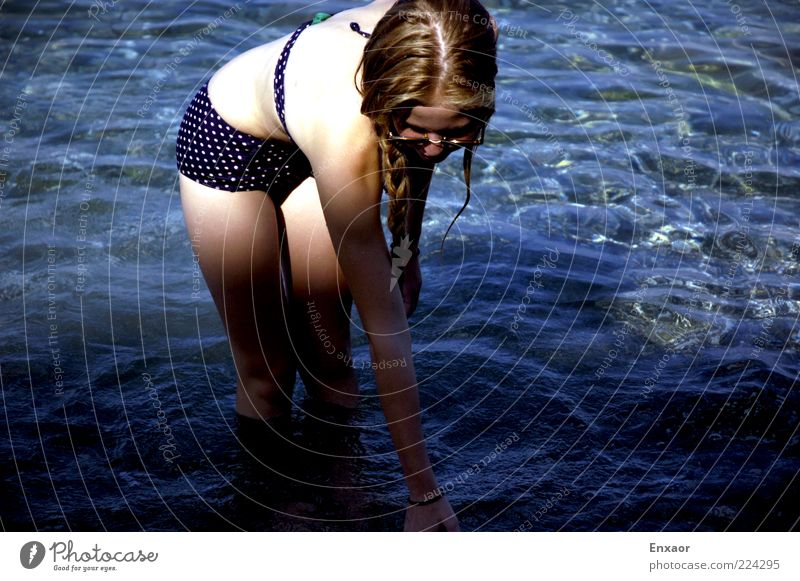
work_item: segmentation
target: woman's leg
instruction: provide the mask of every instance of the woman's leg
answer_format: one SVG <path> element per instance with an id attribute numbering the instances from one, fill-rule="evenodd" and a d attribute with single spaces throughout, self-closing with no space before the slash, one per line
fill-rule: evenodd
<path id="1" fill-rule="evenodd" d="M 281 207 L 285 217 L 291 264 L 293 321 L 292 328 L 293 347 L 297 355 L 297 365 L 308 394 L 313 399 L 350 408 L 356 407 L 360 398 L 358 380 L 353 368 L 350 334 L 350 317 L 352 298 L 337 259 L 326 225 L 314 179 L 310 178 L 293 191 Z"/>
<path id="2" fill-rule="evenodd" d="M 289 414 L 296 373 L 296 365 L 282 308 L 279 251 L 279 237 L 275 205 L 263 191 L 228 192 L 208 188 L 180 174 L 180 185 L 182 205 L 191 241 L 205 279 L 223 322 L 229 339 L 237 373 L 236 409 L 239 414 L 254 418 L 269 418 Z"/>

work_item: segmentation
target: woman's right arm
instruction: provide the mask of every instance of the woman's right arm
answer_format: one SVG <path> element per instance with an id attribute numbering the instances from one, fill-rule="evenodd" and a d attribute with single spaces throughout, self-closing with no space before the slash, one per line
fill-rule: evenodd
<path id="1" fill-rule="evenodd" d="M 399 285 L 391 285 L 391 259 L 382 227 L 380 214 L 382 187 L 378 166 L 378 152 L 373 135 L 370 139 L 354 139 L 342 139 L 342 143 L 317 141 L 308 155 L 313 167 L 325 220 L 339 261 L 368 337 L 375 370 L 377 388 L 388 427 L 403 470 L 410 496 L 421 499 L 438 487 L 427 453 L 421 424 L 419 400 L 411 349 L 411 338 Z M 322 134 L 332 141 L 348 132 L 327 131 Z M 372 145 L 358 150 L 353 143 L 366 143 Z"/>

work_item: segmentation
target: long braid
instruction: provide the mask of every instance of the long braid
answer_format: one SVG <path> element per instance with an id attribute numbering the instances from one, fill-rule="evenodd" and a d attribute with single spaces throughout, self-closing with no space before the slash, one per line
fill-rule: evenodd
<path id="1" fill-rule="evenodd" d="M 406 234 L 406 219 L 409 202 L 409 181 L 407 177 L 407 161 L 405 156 L 397 149 L 384 142 L 381 147 L 382 159 L 382 167 L 384 179 L 384 186 L 390 199 L 387 221 L 393 239 L 392 246 L 397 246 Z"/>

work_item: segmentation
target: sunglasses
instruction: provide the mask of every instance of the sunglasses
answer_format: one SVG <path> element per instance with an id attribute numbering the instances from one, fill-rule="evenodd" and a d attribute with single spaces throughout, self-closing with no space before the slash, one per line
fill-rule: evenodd
<path id="1" fill-rule="evenodd" d="M 480 145 L 484 142 L 484 126 L 480 126 L 477 137 L 473 139 L 459 139 L 443 138 L 435 140 L 429 138 L 427 132 L 420 137 L 409 137 L 397 135 L 390 131 L 388 135 L 388 140 L 390 141 L 406 143 L 410 145 L 423 145 L 431 144 L 440 145 L 447 149 L 455 149 L 460 147 Z"/>

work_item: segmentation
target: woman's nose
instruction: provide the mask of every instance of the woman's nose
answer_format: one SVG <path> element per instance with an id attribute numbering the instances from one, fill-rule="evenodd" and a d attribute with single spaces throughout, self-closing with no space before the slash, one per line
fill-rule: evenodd
<path id="1" fill-rule="evenodd" d="M 423 150 L 425 155 L 431 157 L 435 157 L 441 154 L 444 149 L 444 145 L 441 143 L 427 143 Z M 434 133 L 428 133 L 428 139 L 432 141 L 438 141 L 442 139 L 441 135 Z"/>

